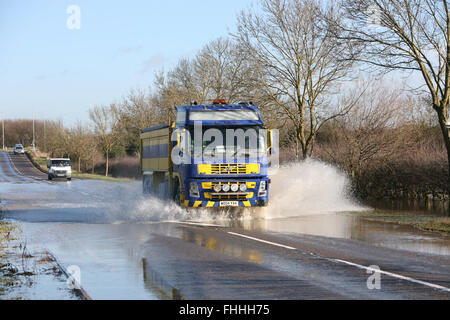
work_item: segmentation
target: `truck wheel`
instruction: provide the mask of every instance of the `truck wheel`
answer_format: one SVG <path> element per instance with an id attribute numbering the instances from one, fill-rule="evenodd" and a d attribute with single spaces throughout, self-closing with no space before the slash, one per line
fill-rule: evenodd
<path id="1" fill-rule="evenodd" d="M 49 174 L 48 176 L 48 180 L 50 180 L 51 182 L 52 178 Z"/>
<path id="2" fill-rule="evenodd" d="M 151 194 L 153 190 L 153 176 L 151 175 L 144 175 L 143 178 L 143 194 Z"/>
<path id="3" fill-rule="evenodd" d="M 71 181 L 71 178 L 67 178 L 68 181 Z"/>
<path id="4" fill-rule="evenodd" d="M 174 184 L 174 190 L 173 199 L 176 204 L 180 206 L 181 204 L 181 189 L 177 180 Z"/>

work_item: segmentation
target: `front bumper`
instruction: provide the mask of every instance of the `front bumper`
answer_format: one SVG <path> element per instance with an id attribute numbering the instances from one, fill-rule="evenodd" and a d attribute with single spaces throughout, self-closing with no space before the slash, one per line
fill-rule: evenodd
<path id="1" fill-rule="evenodd" d="M 268 205 L 269 193 L 269 179 L 267 177 L 259 179 L 210 179 L 206 180 L 200 179 L 188 179 L 185 186 L 185 200 L 180 204 L 185 207 L 204 207 L 208 208 L 219 207 L 260 207 Z M 232 184 L 234 183 L 243 184 L 244 182 L 247 186 L 247 190 L 244 192 L 215 192 L 212 185 L 219 184 Z M 191 197 L 189 190 L 189 186 L 190 182 L 197 182 L 199 189 L 199 197 Z M 265 181 L 266 183 L 267 189 L 265 193 L 259 196 L 259 189 L 261 181 Z"/>
<path id="2" fill-rule="evenodd" d="M 49 173 L 50 177 L 55 178 L 71 178 L 71 172 L 65 172 L 61 173 L 55 172 L 51 172 L 53 173 Z"/>
<path id="3" fill-rule="evenodd" d="M 244 207 L 262 207 L 267 206 L 268 202 L 268 201 L 259 200 L 255 200 L 237 201 L 239 205 L 235 206 L 223 206 L 221 205 L 221 201 L 212 201 L 190 200 L 185 200 L 183 204 L 181 205 L 184 207 L 196 207 L 215 208 L 219 208 L 217 207 L 223 208 Z"/>

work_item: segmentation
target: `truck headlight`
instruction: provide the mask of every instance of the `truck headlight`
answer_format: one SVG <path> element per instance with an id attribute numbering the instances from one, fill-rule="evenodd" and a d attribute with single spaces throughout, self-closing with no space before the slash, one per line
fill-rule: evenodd
<path id="1" fill-rule="evenodd" d="M 232 192 L 236 192 L 240 189 L 239 188 L 238 184 L 232 184 L 231 186 L 231 190 Z"/>
<path id="2" fill-rule="evenodd" d="M 222 188 L 220 184 L 218 184 L 214 185 L 214 188 L 213 188 L 215 192 L 219 192 L 223 189 Z"/>
<path id="3" fill-rule="evenodd" d="M 230 185 L 228 184 L 224 184 L 222 185 L 222 189 L 224 192 L 228 192 L 230 189 Z"/>
<path id="4" fill-rule="evenodd" d="M 258 196 L 265 196 L 267 192 L 266 183 L 266 181 L 261 181 L 259 187 Z"/>
<path id="5" fill-rule="evenodd" d="M 196 197 L 197 199 L 200 195 L 199 196 L 199 191 L 198 184 L 195 182 L 190 182 L 189 187 L 189 192 L 191 197 Z"/>
<path id="6" fill-rule="evenodd" d="M 244 183 L 240 185 L 239 188 L 241 192 L 245 192 L 247 189 L 247 187 L 245 183 Z"/>

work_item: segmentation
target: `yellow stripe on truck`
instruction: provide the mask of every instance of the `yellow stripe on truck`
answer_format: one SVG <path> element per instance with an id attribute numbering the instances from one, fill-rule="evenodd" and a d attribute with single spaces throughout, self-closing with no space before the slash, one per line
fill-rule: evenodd
<path id="1" fill-rule="evenodd" d="M 238 175 L 247 174 L 245 175 L 254 174 L 260 174 L 260 164 L 256 163 L 250 163 L 248 164 L 198 164 L 197 166 L 198 174 L 207 175 Z"/>
<path id="2" fill-rule="evenodd" d="M 208 201 L 207 206 L 208 207 L 213 207 L 215 203 L 214 201 Z"/>
<path id="3" fill-rule="evenodd" d="M 247 207 L 251 207 L 251 205 L 250 201 L 243 201 L 244 206 Z"/>
<path id="4" fill-rule="evenodd" d="M 199 164 L 198 167 L 198 173 L 200 174 L 211 175 L 211 165 L 209 164 Z"/>
<path id="5" fill-rule="evenodd" d="M 202 188 L 205 189 L 211 189 L 212 187 L 212 182 L 202 182 Z"/>
<path id="6" fill-rule="evenodd" d="M 202 203 L 202 201 L 195 201 L 194 205 L 192 206 L 195 207 L 199 207 Z"/>

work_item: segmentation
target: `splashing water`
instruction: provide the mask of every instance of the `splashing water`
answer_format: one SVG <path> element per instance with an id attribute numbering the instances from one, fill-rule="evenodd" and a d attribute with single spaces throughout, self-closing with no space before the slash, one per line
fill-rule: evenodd
<path id="1" fill-rule="evenodd" d="M 352 198 L 349 190 L 350 182 L 346 175 L 334 166 L 315 160 L 308 160 L 301 162 L 291 163 L 280 167 L 276 174 L 271 177 L 269 206 L 263 210 L 263 215 L 257 215 L 258 218 L 272 219 L 324 213 L 350 211 L 360 211 L 368 209 L 358 204 Z M 179 207 L 169 200 L 161 199 L 151 195 L 143 196 L 140 189 L 140 183 L 133 186 L 120 188 L 120 201 L 114 201 L 110 203 L 109 218 L 118 223 L 123 222 L 150 222 L 173 221 L 223 221 L 234 219 L 227 210 L 217 210 L 213 211 L 201 208 L 188 210 Z M 246 220 L 255 218 L 254 212 L 245 209 L 237 219 Z"/>
<path id="2" fill-rule="evenodd" d="M 270 204 L 265 216 L 267 219 L 296 216 L 310 214 L 335 212 L 350 211 L 359 211 L 367 209 L 356 203 L 350 196 L 350 182 L 346 175 L 334 166 L 315 160 L 310 159 L 302 162 L 291 163 L 280 167 L 276 174 L 271 177 L 272 181 L 270 185 Z"/>

